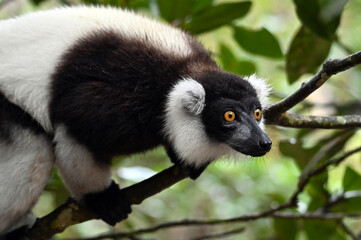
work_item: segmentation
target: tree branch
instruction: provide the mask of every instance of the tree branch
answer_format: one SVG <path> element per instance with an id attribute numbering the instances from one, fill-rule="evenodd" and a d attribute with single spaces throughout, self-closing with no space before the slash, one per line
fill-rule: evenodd
<path id="1" fill-rule="evenodd" d="M 232 230 L 220 233 L 205 235 L 200 237 L 189 239 L 192 240 L 203 240 L 212 238 L 213 239 L 218 239 L 232 235 L 244 232 L 244 227 L 240 227 L 242 228 L 237 228 Z"/>
<path id="2" fill-rule="evenodd" d="M 357 237 L 353 232 L 344 222 L 344 221 L 341 220 L 339 224 L 345 233 L 350 236 L 352 240 L 359 240 L 361 239 Z"/>
<path id="3" fill-rule="evenodd" d="M 340 129 L 357 127 L 361 127 L 361 116 L 359 115 L 332 116 L 304 116 L 286 112 L 281 115 L 278 120 L 277 125 L 279 126 L 295 128 L 308 128 L 329 129 Z"/>
<path id="4" fill-rule="evenodd" d="M 264 110 L 264 116 L 267 124 L 278 125 L 282 114 L 286 113 L 287 111 L 302 101 L 308 96 L 324 84 L 331 76 L 355 66 L 361 63 L 361 51 L 360 51 L 342 59 L 338 59 L 328 60 L 323 66 L 319 72 L 307 82 L 303 83 L 300 88 L 290 95 L 284 99 L 276 103 L 271 105 Z M 292 126 L 291 123 L 288 127 Z"/>
<path id="5" fill-rule="evenodd" d="M 80 206 L 73 200 L 69 200 L 61 206 L 48 215 L 38 220 L 26 235 L 31 240 L 45 240 L 51 238 L 54 234 L 62 232 L 69 226 L 89 220 L 98 218 L 86 209 Z M 131 204 L 139 204 L 144 200 L 149 197 L 156 194 L 187 177 L 187 172 L 177 166 L 173 166 L 157 174 L 150 178 L 126 188 L 121 189 L 121 190 L 129 200 Z"/>
<path id="6" fill-rule="evenodd" d="M 324 163 L 320 166 L 308 172 L 302 172 L 300 179 L 298 183 L 298 187 L 296 191 L 295 191 L 290 199 L 290 202 L 296 204 L 298 195 L 303 191 L 305 187 L 309 182 L 311 178 L 325 171 L 329 166 L 333 165 L 337 165 L 339 164 L 347 158 L 352 155 L 360 151 L 361 151 L 361 147 L 359 147 L 345 153 L 341 156 L 333 159 Z"/>

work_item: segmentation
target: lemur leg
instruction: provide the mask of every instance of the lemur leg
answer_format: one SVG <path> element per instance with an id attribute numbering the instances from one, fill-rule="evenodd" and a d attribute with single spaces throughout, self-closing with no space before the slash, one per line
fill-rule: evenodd
<path id="1" fill-rule="evenodd" d="M 73 197 L 86 207 L 98 215 L 103 220 L 109 224 L 114 225 L 119 221 L 125 219 L 131 211 L 130 205 L 127 199 L 121 193 L 118 185 L 111 181 L 110 163 L 103 163 L 96 159 L 95 156 L 82 145 L 72 138 L 64 125 L 58 125 L 55 131 L 54 144 L 55 142 L 56 163 L 65 184 Z"/>
<path id="2" fill-rule="evenodd" d="M 209 164 L 209 163 L 204 164 L 200 166 L 195 167 L 197 166 L 186 165 L 184 161 L 178 157 L 176 153 L 172 147 L 168 145 L 168 146 L 165 147 L 167 154 L 173 163 L 177 166 L 185 170 L 187 174 L 192 180 L 196 180 L 203 172 Z"/>
<path id="3" fill-rule="evenodd" d="M 32 225 L 35 219 L 30 212 L 32 207 L 36 203 L 46 184 L 50 176 L 52 168 L 54 164 L 54 155 L 50 140 L 45 135 L 19 125 L 10 124 L 6 119 L 0 127 L 0 235 L 25 225 Z"/>

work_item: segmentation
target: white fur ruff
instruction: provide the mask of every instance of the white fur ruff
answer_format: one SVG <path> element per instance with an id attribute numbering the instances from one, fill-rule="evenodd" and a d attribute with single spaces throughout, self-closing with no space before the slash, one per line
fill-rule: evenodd
<path id="1" fill-rule="evenodd" d="M 191 91 L 205 98 L 205 91 L 202 85 L 191 79 L 182 79 L 173 88 L 169 95 L 166 107 L 165 124 L 165 134 L 174 147 L 177 154 L 187 165 L 200 166 L 208 162 L 216 160 L 225 155 L 232 155 L 237 156 L 241 155 L 229 147 L 225 144 L 213 141 L 206 134 L 203 123 L 202 123 L 199 115 L 195 115 L 185 111 L 182 102 L 188 91 Z"/>
<path id="2" fill-rule="evenodd" d="M 256 76 L 256 74 L 252 74 L 254 75 L 244 77 L 244 79 L 248 81 L 255 90 L 256 90 L 257 96 L 263 108 L 267 106 L 269 103 L 269 95 L 271 92 L 271 88 L 266 79 L 263 79 Z M 265 127 L 263 117 L 262 120 L 259 124 L 260 128 L 265 131 Z"/>
<path id="3" fill-rule="evenodd" d="M 256 74 L 252 74 L 254 75 L 244 77 L 244 79 L 248 81 L 255 90 L 256 90 L 257 96 L 263 108 L 264 107 L 269 104 L 269 99 L 268 97 L 271 92 L 271 88 L 267 82 L 267 81 L 268 80 L 257 77 Z"/>

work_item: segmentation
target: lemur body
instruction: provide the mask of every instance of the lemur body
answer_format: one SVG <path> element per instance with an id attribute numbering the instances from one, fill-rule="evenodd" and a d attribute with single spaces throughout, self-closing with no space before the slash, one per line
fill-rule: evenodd
<path id="1" fill-rule="evenodd" d="M 59 169 L 63 180 L 73 196 L 99 215 L 106 222 L 113 224 L 126 217 L 130 210 L 129 204 L 119 193 L 117 185 L 112 183 L 110 173 L 111 157 L 118 155 L 123 155 L 146 151 L 160 145 L 164 145 L 173 163 L 191 168 L 191 177 L 197 177 L 209 163 L 225 155 L 241 154 L 261 156 L 270 150 L 271 142 L 261 129 L 263 125 L 260 115 L 255 118 L 267 99 L 269 90 L 264 80 L 254 77 L 244 78 L 222 71 L 211 58 L 210 54 L 194 38 L 178 29 L 124 10 L 101 7 L 70 7 L 35 13 L 0 22 L 0 235 L 19 226 L 37 200 L 47 181 L 54 163 Z"/>

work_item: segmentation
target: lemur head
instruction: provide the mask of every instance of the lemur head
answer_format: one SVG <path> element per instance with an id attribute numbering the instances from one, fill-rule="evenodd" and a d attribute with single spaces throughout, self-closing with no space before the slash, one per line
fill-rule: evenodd
<path id="1" fill-rule="evenodd" d="M 197 166 L 207 162 L 215 160 L 224 155 L 240 155 L 235 153 L 252 156 L 264 156 L 271 148 L 272 143 L 263 130 L 264 127 L 262 115 L 262 108 L 266 104 L 269 91 L 267 83 L 253 75 L 247 78 L 242 78 L 233 74 L 222 72 L 211 72 L 200 75 L 197 79 L 185 78 L 179 81 L 173 88 L 168 98 L 165 121 L 165 128 L 168 138 L 179 156 L 188 164 Z"/>

